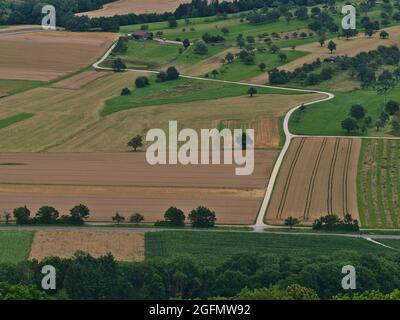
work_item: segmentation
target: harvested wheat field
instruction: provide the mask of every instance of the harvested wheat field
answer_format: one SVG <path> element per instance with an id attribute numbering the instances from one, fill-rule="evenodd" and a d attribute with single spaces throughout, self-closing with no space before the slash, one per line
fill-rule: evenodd
<path id="1" fill-rule="evenodd" d="M 275 148 L 279 146 L 280 140 L 280 136 L 278 118 L 274 117 L 269 118 L 262 118 L 254 120 L 247 121 L 237 120 L 226 120 L 222 122 L 222 127 L 231 129 L 231 130 L 239 128 L 243 130 L 249 129 L 253 129 L 255 134 L 254 138 L 255 142 L 255 148 Z"/>
<path id="2" fill-rule="evenodd" d="M 328 214 L 335 214 L 342 218 L 348 212 L 354 218 L 359 220 L 357 204 L 356 180 L 358 163 L 361 145 L 361 139 L 332 138 L 297 138 L 293 140 L 283 162 L 267 213 L 267 219 L 269 223 L 280 223 L 289 216 L 299 218 L 302 223 L 310 223 L 321 216 Z"/>
<path id="3" fill-rule="evenodd" d="M 29 257 L 30 260 L 34 259 L 41 261 L 47 257 L 71 258 L 77 251 L 82 251 L 88 253 L 94 257 L 100 257 L 111 253 L 117 261 L 144 261 L 144 233 L 136 233 L 118 230 L 112 231 L 94 231 L 82 230 L 80 231 L 39 231 L 35 232 Z"/>
<path id="4" fill-rule="evenodd" d="M 120 15 L 132 13 L 136 14 L 151 13 L 155 13 L 174 12 L 180 4 L 190 2 L 190 0 L 121 0 L 107 4 L 102 8 L 98 10 L 87 12 L 79 13 L 80 16 L 85 15 L 91 18 L 96 17 L 108 17 L 116 15 Z"/>
<path id="5" fill-rule="evenodd" d="M 0 211 L 12 211 L 16 206 L 27 205 L 34 214 L 43 205 L 55 206 L 61 213 L 68 213 L 69 209 L 78 203 L 85 203 L 91 210 L 90 221 L 110 222 L 113 214 L 118 211 L 127 218 L 136 211 L 144 214 L 146 222 L 153 222 L 163 218 L 164 211 L 171 206 L 176 206 L 188 212 L 202 204 L 216 211 L 219 223 L 234 224 L 243 224 L 252 223 L 262 200 L 271 170 L 279 150 L 256 150 L 255 155 L 255 170 L 251 176 L 235 176 L 235 165 L 181 166 L 149 166 L 145 160 L 145 153 L 100 154 L 0 154 Z"/>
<path id="6" fill-rule="evenodd" d="M 52 80 L 88 66 L 100 58 L 118 36 L 118 34 L 106 33 L 89 33 L 63 32 L 55 31 L 53 32 L 40 32 L 17 34 L 8 34 L 0 35 L 0 78 L 5 79 L 40 80 L 45 81 Z"/>
<path id="7" fill-rule="evenodd" d="M 321 95 L 317 94 L 282 95 L 274 94 L 258 95 L 252 98 L 242 96 L 211 100 L 204 100 L 187 103 L 176 103 L 164 105 L 140 107 L 119 112 L 103 117 L 100 114 L 106 100 L 111 97 L 120 95 L 121 88 L 132 86 L 133 79 L 142 73 L 127 72 L 123 73 L 109 73 L 87 84 L 79 90 L 69 90 L 47 87 L 42 87 L 0 99 L 0 120 L 21 113 L 34 114 L 32 118 L 22 121 L 1 129 L 0 152 L 105 152 L 128 151 L 127 142 L 136 134 L 145 134 L 151 128 L 167 129 L 169 119 L 177 120 L 180 126 L 197 130 L 204 128 L 218 128 L 223 120 L 230 119 L 242 119 L 246 121 L 262 117 L 278 117 L 284 114 L 290 108 L 300 104 L 320 99 Z"/>
<path id="8" fill-rule="evenodd" d="M 50 87 L 56 88 L 67 89 L 76 90 L 80 89 L 89 83 L 110 73 L 105 72 L 93 71 L 92 71 L 86 71 L 76 75 L 63 80 L 57 82 L 51 85 L 53 86 Z"/>
<path id="9" fill-rule="evenodd" d="M 322 48 L 318 42 L 303 45 L 296 47 L 296 50 L 301 51 L 310 52 L 311 54 L 305 56 L 295 60 L 281 67 L 282 70 L 292 71 L 298 67 L 300 67 L 305 63 L 310 63 L 319 58 L 323 59 L 330 56 L 343 55 L 354 56 L 363 51 L 367 52 L 375 49 L 382 45 L 385 46 L 398 45 L 400 41 L 400 26 L 396 26 L 383 29 L 388 32 L 390 36 L 388 39 L 381 39 L 378 32 L 371 38 L 362 34 L 348 40 L 344 38 L 332 40 L 337 44 L 337 49 L 332 55 L 326 46 L 329 41 L 326 41 L 326 45 Z"/>

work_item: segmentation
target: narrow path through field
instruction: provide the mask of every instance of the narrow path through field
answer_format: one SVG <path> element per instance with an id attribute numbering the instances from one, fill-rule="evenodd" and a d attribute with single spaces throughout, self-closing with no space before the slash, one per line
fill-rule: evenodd
<path id="1" fill-rule="evenodd" d="M 332 93 L 314 90 L 301 89 L 285 87 L 281 87 L 233 81 L 197 77 L 184 75 L 179 75 L 183 78 L 205 81 L 209 81 L 223 83 L 235 84 L 250 87 L 260 87 L 265 88 L 278 89 L 303 93 L 317 93 L 326 96 L 325 98 L 315 101 L 297 106 L 288 111 L 284 119 L 283 124 L 284 133 L 286 138 L 285 143 L 277 159 L 270 177 L 269 181 L 263 201 L 259 211 L 255 225 L 252 226 L 255 231 L 261 231 L 268 227 L 269 228 L 281 228 L 281 226 L 274 226 L 268 225 L 264 222 L 267 209 L 280 168 L 293 138 L 298 137 L 290 132 L 289 127 L 289 120 L 293 113 L 302 106 L 306 106 L 330 100 L 336 96 Z M 114 43 L 99 61 L 93 64 L 93 68 L 106 71 L 113 71 L 113 68 L 101 67 L 100 64 L 104 62 L 111 53 L 117 44 Z M 124 71 L 145 72 L 152 74 L 158 74 L 158 71 L 146 70 L 127 69 Z"/>

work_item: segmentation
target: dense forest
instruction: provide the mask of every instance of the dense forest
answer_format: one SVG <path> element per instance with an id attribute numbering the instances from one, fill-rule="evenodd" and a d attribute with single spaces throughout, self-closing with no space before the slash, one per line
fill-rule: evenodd
<path id="1" fill-rule="evenodd" d="M 215 267 L 190 255 L 177 256 L 167 259 L 150 259 L 143 262 L 131 263 L 117 263 L 111 255 L 99 258 L 94 258 L 83 253 L 77 253 L 73 259 L 50 258 L 40 263 L 36 261 L 26 262 L 15 265 L 0 265 L 0 290 L 17 290 L 15 286 L 22 285 L 32 290 L 32 295 L 43 298 L 64 299 L 193 299 L 197 298 L 208 299 L 214 298 L 239 299 L 275 298 L 280 299 L 351 299 L 355 293 L 361 295 L 365 292 L 376 291 L 383 297 L 400 287 L 400 260 L 398 255 L 379 256 L 370 254 L 360 254 L 349 251 L 338 251 L 329 255 L 314 257 L 264 255 L 242 254 L 233 256 Z M 41 270 L 44 265 L 53 265 L 57 271 L 57 290 L 44 295 L 39 291 L 42 278 Z M 341 271 L 344 265 L 354 265 L 357 273 L 357 289 L 350 293 L 342 289 L 341 282 L 344 276 Z M 397 291 L 396 298 L 400 297 Z"/>

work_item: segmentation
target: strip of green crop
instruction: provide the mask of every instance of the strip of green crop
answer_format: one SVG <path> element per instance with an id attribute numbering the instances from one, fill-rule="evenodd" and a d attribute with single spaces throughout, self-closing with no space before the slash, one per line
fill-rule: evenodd
<path id="1" fill-rule="evenodd" d="M 2 129 L 16 123 L 30 118 L 34 116 L 34 114 L 28 113 L 21 113 L 16 115 L 1 119 L 0 120 L 0 129 Z"/>
<path id="2" fill-rule="evenodd" d="M 382 184 L 382 171 L 381 173 L 383 156 L 384 144 L 384 142 L 381 138 L 378 142 L 378 149 L 376 153 L 375 152 L 376 174 L 376 192 L 377 196 L 378 208 L 381 219 L 380 227 L 384 227 L 388 225 L 387 224 L 385 212 L 383 203 Z"/>
<path id="3" fill-rule="evenodd" d="M 367 189 L 368 202 L 369 220 L 369 226 L 373 227 L 377 227 L 376 209 L 374 204 L 373 195 L 375 194 L 372 189 L 373 173 L 374 163 L 374 159 L 375 143 L 373 144 L 369 140 L 369 147 L 367 152 L 371 162 L 373 162 L 368 166 L 367 177 L 367 183 L 366 181 Z"/>
<path id="4" fill-rule="evenodd" d="M 364 199 L 366 200 L 368 199 L 368 195 L 364 192 L 363 188 L 364 184 L 363 163 L 364 162 L 366 145 L 368 143 L 365 139 L 362 143 L 361 147 L 359 160 L 358 164 L 357 183 L 357 192 L 358 208 L 361 225 L 362 226 L 366 226 L 367 224 L 367 220 L 365 214 L 365 204 Z"/>
<path id="5" fill-rule="evenodd" d="M 392 143 L 389 139 L 386 142 L 386 188 L 387 188 L 386 192 L 386 196 L 387 206 L 389 210 L 393 227 L 397 228 L 397 216 L 394 209 L 393 196 L 392 184 L 393 182 L 391 178 L 392 164 Z"/>

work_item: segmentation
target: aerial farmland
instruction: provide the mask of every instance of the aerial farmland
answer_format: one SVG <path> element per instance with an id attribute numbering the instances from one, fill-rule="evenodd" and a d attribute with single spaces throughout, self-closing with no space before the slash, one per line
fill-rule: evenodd
<path id="1" fill-rule="evenodd" d="M 324 0 L 303 4 L 294 1 L 248 0 L 222 1 L 193 0 L 49 0 L 47 7 L 37 0 L 3 1 L 0 5 L 0 298 L 24 299 L 87 300 L 210 300 L 322 300 L 398 300 L 400 285 L 399 261 L 400 235 L 400 4 L 394 0 L 348 2 Z M 40 270 L 57 270 L 58 288 L 44 288 Z"/>

